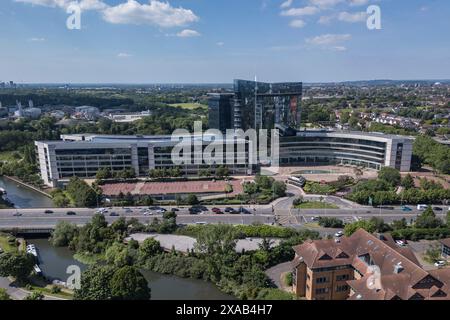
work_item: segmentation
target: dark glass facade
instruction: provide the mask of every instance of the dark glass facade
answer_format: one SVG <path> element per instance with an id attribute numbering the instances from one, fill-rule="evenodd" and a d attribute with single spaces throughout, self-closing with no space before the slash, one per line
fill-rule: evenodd
<path id="1" fill-rule="evenodd" d="M 301 116 L 302 83 L 266 83 L 242 80 L 234 80 L 234 128 L 246 130 L 251 128 L 260 129 L 273 129 L 275 124 L 279 124 L 294 128 L 300 128 Z"/>
<path id="2" fill-rule="evenodd" d="M 209 110 L 209 129 L 217 129 L 224 132 L 228 129 L 232 129 L 234 116 L 233 115 L 233 94 L 209 94 L 208 106 Z"/>

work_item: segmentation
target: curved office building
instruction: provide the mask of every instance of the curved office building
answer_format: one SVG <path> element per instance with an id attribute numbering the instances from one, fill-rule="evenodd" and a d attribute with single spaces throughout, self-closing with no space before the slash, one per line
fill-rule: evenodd
<path id="1" fill-rule="evenodd" d="M 412 151 L 412 139 L 405 137 L 373 133 L 353 132 L 325 131 L 300 131 L 294 136 L 280 138 L 280 166 L 306 166 L 338 164 L 360 165 L 366 167 L 378 170 L 385 166 L 395 168 L 405 173 L 410 170 Z"/>

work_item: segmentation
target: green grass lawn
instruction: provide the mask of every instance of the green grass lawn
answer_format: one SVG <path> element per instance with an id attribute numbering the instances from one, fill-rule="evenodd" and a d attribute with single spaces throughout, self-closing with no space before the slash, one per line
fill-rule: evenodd
<path id="1" fill-rule="evenodd" d="M 8 235 L 1 233 L 0 234 L 0 248 L 1 248 L 6 252 L 17 252 L 17 246 L 11 245 L 8 241 Z"/>
<path id="2" fill-rule="evenodd" d="M 307 201 L 309 202 L 304 202 L 299 205 L 295 206 L 295 208 L 300 209 L 339 209 L 339 207 L 333 204 L 331 204 L 326 202 L 310 201 L 312 202 Z"/>
<path id="3" fill-rule="evenodd" d="M 201 108 L 206 109 L 207 107 L 208 106 L 198 103 L 178 103 L 176 104 L 170 104 L 170 106 L 175 107 L 180 107 L 184 109 L 193 110 L 191 109 Z"/>
<path id="4" fill-rule="evenodd" d="M 104 255 L 100 254 L 93 254 L 77 253 L 72 257 L 76 260 L 84 264 L 89 265 L 93 265 L 98 263 L 103 260 L 105 259 Z"/>

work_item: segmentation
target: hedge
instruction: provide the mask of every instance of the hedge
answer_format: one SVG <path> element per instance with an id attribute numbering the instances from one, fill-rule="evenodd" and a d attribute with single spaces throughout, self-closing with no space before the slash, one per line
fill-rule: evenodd
<path id="1" fill-rule="evenodd" d="M 427 229 L 409 228 L 407 229 L 403 229 L 392 231 L 391 235 L 397 239 L 405 239 L 415 241 L 424 239 L 427 240 L 436 240 L 450 237 L 450 228 L 443 228 Z"/>

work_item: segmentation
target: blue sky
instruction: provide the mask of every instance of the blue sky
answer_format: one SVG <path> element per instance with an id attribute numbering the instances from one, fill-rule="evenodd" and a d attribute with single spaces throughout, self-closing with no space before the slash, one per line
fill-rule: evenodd
<path id="1" fill-rule="evenodd" d="M 450 1 L 446 0 L 171 0 L 167 1 L 145 0 L 82 0 L 81 30 L 70 30 L 66 28 L 68 0 L 2 0 L 0 6 L 0 18 L 2 29 L 0 36 L 0 80 L 21 82 L 172 83 L 230 82 L 235 78 L 253 79 L 256 74 L 261 81 L 301 81 L 308 82 L 383 79 L 450 79 Z M 366 25 L 366 10 L 369 5 L 378 5 L 381 9 L 382 30 L 369 30 Z"/>

